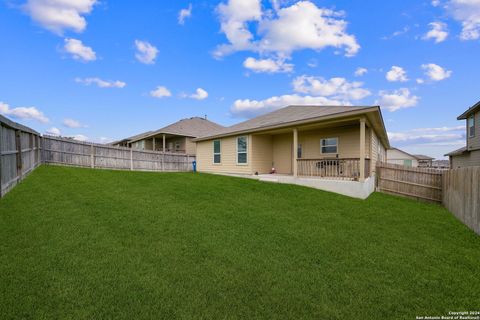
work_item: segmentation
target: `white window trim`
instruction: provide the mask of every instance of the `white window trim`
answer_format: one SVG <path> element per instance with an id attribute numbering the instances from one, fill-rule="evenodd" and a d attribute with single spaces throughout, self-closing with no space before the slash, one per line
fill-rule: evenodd
<path id="1" fill-rule="evenodd" d="M 467 123 L 468 137 L 471 138 L 475 137 L 476 132 L 475 131 L 475 116 L 473 115 L 472 114 L 469 118 L 468 116 Z M 470 119 L 473 119 L 473 130 L 474 132 L 472 136 L 471 134 L 471 127 L 469 121 L 470 123 Z"/>
<path id="2" fill-rule="evenodd" d="M 213 140 L 213 158 L 212 160 L 214 165 L 218 165 L 222 164 L 222 157 L 221 153 L 222 149 L 222 144 L 220 139 L 215 139 L 217 140 Z M 219 153 L 215 153 L 215 141 L 218 141 L 220 144 L 220 151 Z M 215 162 L 215 155 L 220 155 L 220 162 Z"/>
<path id="3" fill-rule="evenodd" d="M 249 151 L 248 153 L 249 143 L 249 136 L 247 135 L 243 135 L 245 136 L 238 136 L 235 141 L 236 141 L 236 165 L 240 166 L 244 166 L 248 165 Z M 238 139 L 243 137 L 246 138 L 247 145 L 246 146 L 246 151 L 241 153 L 245 153 L 246 155 L 246 162 L 244 163 L 239 163 L 238 160 L 238 153 L 239 155 L 238 146 Z"/>
<path id="4" fill-rule="evenodd" d="M 326 138 L 321 138 L 320 141 L 320 154 L 325 155 L 334 155 L 338 154 L 339 142 L 339 141 L 338 137 L 330 137 Z M 322 140 L 326 140 L 328 139 L 335 139 L 336 141 L 336 146 L 337 152 L 333 153 L 324 153 L 322 150 Z"/>

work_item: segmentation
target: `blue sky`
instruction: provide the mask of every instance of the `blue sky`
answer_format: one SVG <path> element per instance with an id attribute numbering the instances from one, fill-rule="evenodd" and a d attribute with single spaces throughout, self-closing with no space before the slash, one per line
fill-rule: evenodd
<path id="1" fill-rule="evenodd" d="M 413 153 L 423 153 L 438 157 L 465 144 L 464 123 L 456 120 L 457 116 L 479 100 L 480 4 L 479 0 L 401 1 L 266 1 L 254 0 L 190 1 L 3 0 L 0 5 L 0 113 L 42 132 L 48 132 L 100 142 L 105 142 L 161 127 L 185 117 L 207 115 L 210 120 L 226 125 L 293 103 L 381 105 L 391 144 Z"/>

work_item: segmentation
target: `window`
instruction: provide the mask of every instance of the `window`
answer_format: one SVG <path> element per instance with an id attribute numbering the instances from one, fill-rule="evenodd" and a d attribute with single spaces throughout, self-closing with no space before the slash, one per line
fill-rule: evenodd
<path id="1" fill-rule="evenodd" d="M 338 142 L 338 138 L 328 138 L 324 139 L 321 139 L 321 153 L 324 154 L 330 154 L 337 153 Z"/>
<path id="2" fill-rule="evenodd" d="M 220 164 L 221 162 L 221 144 L 220 140 L 215 140 L 213 141 L 213 145 L 214 163 L 216 164 Z"/>
<path id="3" fill-rule="evenodd" d="M 475 120 L 474 115 L 473 115 L 469 117 L 467 121 L 468 121 L 468 131 L 469 137 L 474 137 L 475 135 Z"/>
<path id="4" fill-rule="evenodd" d="M 180 142 L 176 141 L 178 142 L 175 142 L 175 151 L 179 151 L 180 149 Z"/>
<path id="5" fill-rule="evenodd" d="M 412 167 L 412 160 L 403 160 L 404 164 L 404 166 L 408 167 Z"/>
<path id="6" fill-rule="evenodd" d="M 247 136 L 237 137 L 237 164 L 246 164 L 247 162 Z"/>
<path id="7" fill-rule="evenodd" d="M 300 159 L 302 158 L 302 144 L 298 144 L 297 151 L 297 158 Z"/>

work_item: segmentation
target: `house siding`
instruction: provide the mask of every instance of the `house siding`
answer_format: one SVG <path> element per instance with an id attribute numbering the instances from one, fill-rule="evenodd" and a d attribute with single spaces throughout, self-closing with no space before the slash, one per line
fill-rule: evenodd
<path id="1" fill-rule="evenodd" d="M 466 122 L 467 138 L 467 146 L 468 150 L 475 150 L 480 149 L 480 112 L 478 112 L 474 114 L 475 128 L 475 133 L 474 137 L 469 138 L 468 127 L 468 117 Z"/>
<path id="2" fill-rule="evenodd" d="M 388 150 L 387 151 L 387 162 L 392 164 L 403 165 L 404 165 L 404 160 L 411 160 L 412 162 L 412 167 L 418 167 L 418 162 L 416 158 L 398 150 L 394 149 L 390 149 Z"/>
<path id="3" fill-rule="evenodd" d="M 349 126 L 345 127 L 338 127 L 326 129 L 306 131 L 299 132 L 299 141 L 302 145 L 303 151 L 303 159 L 335 158 L 337 154 L 322 154 L 320 148 L 320 140 L 326 138 L 338 138 L 338 158 L 359 158 L 360 154 L 360 149 L 359 145 L 360 141 L 360 130 L 359 126 Z M 370 133 L 370 129 L 366 129 L 366 157 L 370 159 L 370 144 L 371 140 Z"/>
<path id="4" fill-rule="evenodd" d="M 194 139 L 190 137 L 186 137 L 185 140 L 185 150 L 186 154 L 193 155 L 197 154 L 196 153 L 196 143 L 193 141 L 191 140 Z"/>
<path id="5" fill-rule="evenodd" d="M 196 156 L 197 166 L 197 170 L 201 172 L 216 172 L 221 173 L 244 174 L 252 174 L 252 140 L 250 135 L 246 135 L 248 138 L 248 145 L 247 164 L 243 165 L 237 164 L 237 136 L 217 139 L 221 141 L 221 164 L 213 164 L 213 140 L 210 140 L 197 142 L 197 152 Z"/>
<path id="6" fill-rule="evenodd" d="M 272 136 L 268 135 L 252 135 L 252 158 L 252 171 L 261 174 L 270 172 L 273 165 L 273 141 Z"/>
<path id="7" fill-rule="evenodd" d="M 273 141 L 272 145 L 273 149 L 273 166 L 276 170 L 277 173 L 284 174 L 292 174 L 293 172 L 292 166 L 293 154 L 293 132 L 285 134 L 275 135 L 272 137 Z"/>
<path id="8" fill-rule="evenodd" d="M 451 167 L 453 169 L 464 167 L 475 166 L 480 166 L 480 150 L 474 150 L 476 151 L 467 152 L 461 155 L 452 156 L 450 157 Z"/>

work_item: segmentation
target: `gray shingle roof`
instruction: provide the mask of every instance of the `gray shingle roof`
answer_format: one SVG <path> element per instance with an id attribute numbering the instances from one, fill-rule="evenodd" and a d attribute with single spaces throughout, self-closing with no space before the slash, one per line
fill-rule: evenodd
<path id="1" fill-rule="evenodd" d="M 460 148 L 449 153 L 445 154 L 445 156 L 452 156 L 459 155 L 467 151 L 467 147 L 466 146 L 461 148 Z"/>
<path id="2" fill-rule="evenodd" d="M 218 131 L 224 129 L 224 127 L 220 125 L 208 120 L 204 118 L 196 117 L 191 118 L 183 119 L 160 129 L 136 136 L 131 138 L 129 141 L 133 142 L 144 138 L 153 136 L 161 134 L 168 134 L 182 136 L 192 137 L 196 138 L 204 135 L 208 135 Z"/>
<path id="3" fill-rule="evenodd" d="M 467 110 L 464 113 L 457 117 L 457 120 L 462 120 L 467 119 L 467 117 L 476 112 L 480 111 L 480 101 L 479 101 Z"/>
<path id="4" fill-rule="evenodd" d="M 200 137 L 200 139 L 206 138 L 211 136 L 226 135 L 237 132 L 240 132 L 252 130 L 278 125 L 287 124 L 291 122 L 301 121 L 326 116 L 359 110 L 372 108 L 372 106 L 289 106 L 284 108 L 271 112 L 237 124 Z"/>
<path id="5" fill-rule="evenodd" d="M 433 160 L 434 158 L 424 155 L 419 154 L 413 155 L 413 156 L 419 160 Z"/>

